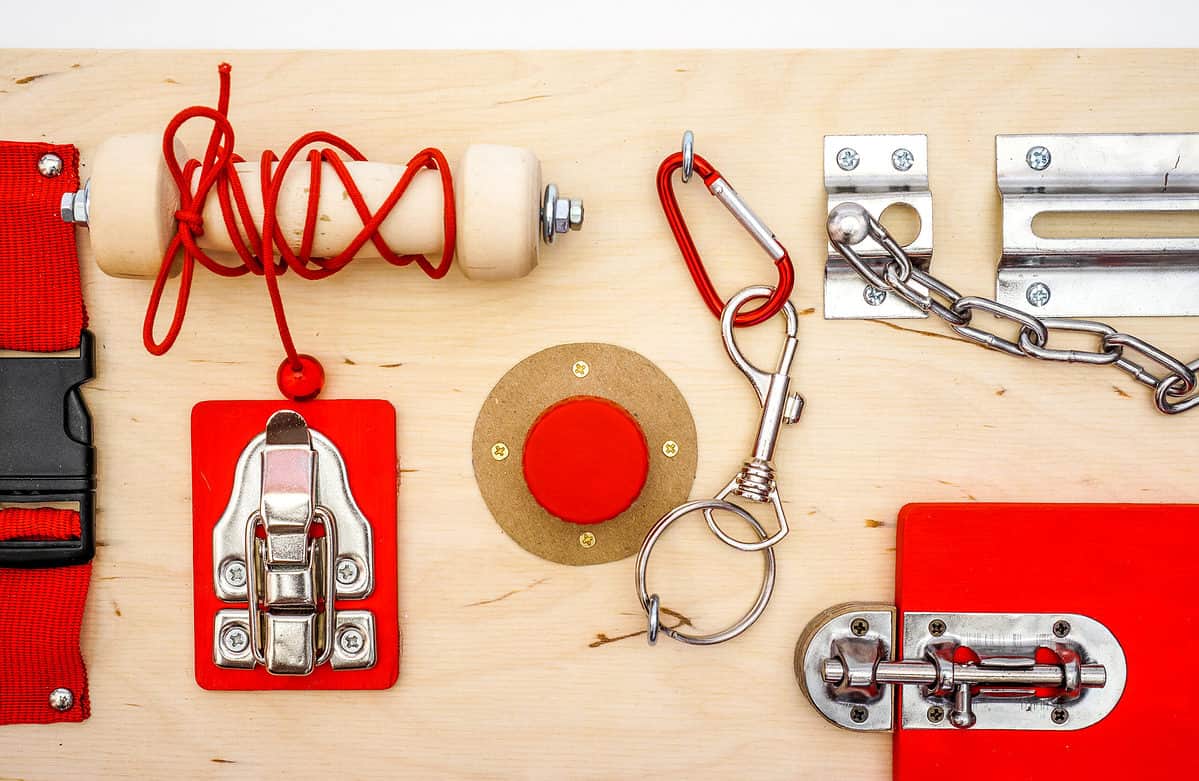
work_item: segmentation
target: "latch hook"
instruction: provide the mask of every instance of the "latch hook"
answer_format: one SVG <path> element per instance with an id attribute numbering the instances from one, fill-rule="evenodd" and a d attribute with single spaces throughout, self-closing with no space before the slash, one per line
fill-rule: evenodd
<path id="1" fill-rule="evenodd" d="M 737 327 L 751 326 L 764 322 L 779 312 L 790 297 L 794 282 L 794 270 L 789 254 L 770 230 L 715 168 L 703 157 L 693 153 L 693 134 L 688 131 L 684 136 L 682 150 L 665 158 L 657 171 L 657 189 L 664 213 L 688 268 L 705 303 L 718 319 L 726 307 L 706 271 L 682 214 L 673 190 L 673 172 L 683 168 L 682 178 L 685 183 L 693 171 L 699 174 L 710 191 L 733 215 L 775 262 L 778 273 L 778 284 L 766 295 L 763 303 L 749 311 L 737 313 L 733 323 Z"/>

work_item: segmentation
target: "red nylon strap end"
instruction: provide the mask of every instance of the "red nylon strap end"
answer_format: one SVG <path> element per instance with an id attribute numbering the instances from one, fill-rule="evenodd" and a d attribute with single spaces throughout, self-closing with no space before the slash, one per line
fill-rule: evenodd
<path id="1" fill-rule="evenodd" d="M 91 564 L 41 569 L 0 569 L 0 725 L 20 723 L 82 722 L 91 714 L 86 671 L 80 648 L 80 631 L 91 571 Z M 68 540 L 80 536 L 78 512 L 49 508 L 0 508 L 0 540 Z"/>

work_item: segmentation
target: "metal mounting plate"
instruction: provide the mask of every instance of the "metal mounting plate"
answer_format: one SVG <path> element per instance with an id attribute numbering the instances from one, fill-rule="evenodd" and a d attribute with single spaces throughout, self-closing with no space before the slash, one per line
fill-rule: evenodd
<path id="1" fill-rule="evenodd" d="M 1199 314 L 1199 236 L 1167 238 L 1046 238 L 1035 233 L 1033 220 L 1043 213 L 1199 212 L 1199 134 L 1174 134 L 1100 134 L 1000 135 L 996 137 L 996 170 L 1003 211 L 1003 252 L 998 268 L 996 298 L 1001 303 L 1043 316 L 1170 316 Z"/>
<path id="2" fill-rule="evenodd" d="M 894 686 L 880 687 L 878 697 L 856 702 L 842 700 L 834 696 L 833 688 L 822 679 L 822 661 L 833 653 L 835 641 L 849 638 L 877 644 L 879 659 L 892 658 L 897 609 L 890 605 L 859 603 L 843 603 L 829 608 L 811 620 L 796 646 L 795 671 L 801 689 L 809 700 L 823 716 L 837 726 L 857 731 L 884 731 L 892 729 L 894 720 Z M 865 620 L 867 629 L 862 635 L 855 635 L 853 628 L 855 620 Z M 854 707 L 859 708 L 858 719 L 854 719 Z"/>
<path id="3" fill-rule="evenodd" d="M 902 658 L 921 659 L 930 644 L 947 642 L 967 646 L 980 653 L 988 650 L 1005 654 L 1032 654 L 1038 648 L 1068 643 L 1078 650 L 1083 663 L 1101 662 L 1106 668 L 1106 683 L 1102 688 L 1084 689 L 1076 699 L 1058 701 L 975 697 L 973 709 L 978 721 L 972 730 L 1039 730 L 1072 731 L 1095 724 L 1111 712 L 1123 693 L 1127 677 L 1126 659 L 1120 644 L 1105 626 L 1092 618 L 1076 614 L 1028 613 L 942 613 L 908 612 L 903 615 Z M 934 723 L 928 719 L 928 709 L 933 699 L 920 696 L 918 687 L 905 685 L 899 696 L 901 728 L 955 730 L 947 718 Z M 1053 633 L 1054 624 L 1062 619 L 1069 623 L 1069 633 L 1063 639 Z M 930 623 L 935 620 L 944 621 L 945 631 L 936 638 L 930 632 Z M 1050 718 L 1055 709 L 1065 709 L 1069 717 L 1060 725 Z"/>
<path id="4" fill-rule="evenodd" d="M 824 140 L 824 176 L 829 210 L 844 202 L 857 202 L 877 219 L 892 205 L 905 204 L 914 209 L 920 220 L 919 232 L 905 249 L 915 266 L 928 271 L 932 253 L 932 200 L 928 182 L 927 137 L 922 134 L 902 135 L 860 135 L 826 136 Z M 824 315 L 826 319 L 927 318 L 926 314 L 896 296 L 871 289 L 829 243 L 826 260 Z M 868 238 L 855 248 L 880 274 L 888 258 L 886 250 Z M 924 291 L 924 287 L 913 284 L 913 289 Z"/>

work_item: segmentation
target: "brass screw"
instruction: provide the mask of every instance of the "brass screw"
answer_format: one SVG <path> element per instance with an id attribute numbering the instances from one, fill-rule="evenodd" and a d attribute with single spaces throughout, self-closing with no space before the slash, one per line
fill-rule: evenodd
<path id="1" fill-rule="evenodd" d="M 662 444 L 662 452 L 666 457 L 671 458 L 675 457 L 679 452 L 680 449 L 678 443 L 673 440 L 668 440 Z"/>
<path id="2" fill-rule="evenodd" d="M 869 630 L 869 624 L 867 620 L 858 616 L 852 620 L 850 625 L 851 631 L 854 635 L 860 637 L 865 635 Z"/>
<path id="3" fill-rule="evenodd" d="M 945 712 L 943 707 L 934 705 L 928 708 L 926 716 L 929 722 L 934 723 L 940 723 L 945 718 Z"/>
<path id="4" fill-rule="evenodd" d="M 497 442 L 492 447 L 491 452 L 493 459 L 497 461 L 503 461 L 509 456 L 509 448 L 504 442 Z"/>
<path id="5" fill-rule="evenodd" d="M 579 537 L 579 543 L 583 548 L 588 549 L 594 547 L 597 541 L 596 537 L 592 532 L 588 531 L 582 533 Z"/>
<path id="6" fill-rule="evenodd" d="M 572 371 L 575 376 L 580 379 L 585 377 L 589 374 L 590 368 L 589 364 L 585 361 L 579 360 L 574 363 L 572 367 Z"/>

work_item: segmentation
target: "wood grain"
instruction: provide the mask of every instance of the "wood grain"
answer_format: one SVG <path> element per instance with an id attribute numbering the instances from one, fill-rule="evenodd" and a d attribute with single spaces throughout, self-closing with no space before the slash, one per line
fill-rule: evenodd
<path id="1" fill-rule="evenodd" d="M 453 275 L 440 282 L 368 261 L 315 286 L 289 277 L 283 286 L 299 346 L 326 361 L 330 396 L 389 398 L 399 410 L 402 667 L 399 685 L 382 693 L 269 695 L 203 692 L 192 681 L 188 411 L 203 398 L 272 398 L 279 350 L 262 281 L 199 274 L 181 341 L 166 358 L 142 350 L 139 331 L 149 284 L 103 277 L 82 241 L 85 293 L 99 345 L 99 376 L 86 389 L 99 445 L 100 545 L 84 634 L 95 715 L 84 725 L 0 729 L 0 775 L 35 778 L 88 777 L 625 777 L 664 771 L 687 777 L 885 778 L 891 738 L 835 731 L 805 703 L 792 678 L 791 648 L 808 618 L 836 601 L 892 599 L 895 513 L 908 500 L 1194 501 L 1199 415 L 1169 419 L 1155 413 L 1144 390 L 1114 370 L 1028 364 L 947 339 L 934 322 L 826 322 L 819 317 L 824 256 L 821 138 L 825 133 L 928 132 L 936 219 L 934 270 L 964 292 L 990 293 L 1000 245 L 992 136 L 1018 132 L 1181 131 L 1199 129 L 1199 54 L 1192 51 L 281 53 L 0 51 L 0 132 L 7 138 L 76 142 L 85 157 L 109 133 L 159 131 L 178 108 L 215 101 L 217 61 L 234 62 L 232 119 L 247 158 L 317 127 L 345 134 L 373 159 L 400 162 L 425 145 L 439 145 L 453 161 L 470 141 L 528 145 L 541 157 L 547 178 L 587 199 L 587 226 L 550 251 L 527 280 L 483 285 Z M 609 341 L 641 352 L 671 375 L 693 408 L 700 444 L 696 496 L 716 492 L 747 454 L 759 413 L 752 390 L 723 354 L 717 324 L 700 303 L 658 209 L 652 172 L 686 129 L 777 233 L 796 258 L 802 335 L 793 384 L 809 401 L 803 420 L 781 439 L 776 461 L 794 532 L 780 547 L 777 593 L 764 619 L 737 642 L 703 650 L 666 641 L 647 649 L 629 561 L 583 568 L 547 564 L 507 539 L 489 516 L 471 477 L 470 434 L 481 401 L 509 366 L 545 346 L 568 341 Z M 653 562 L 653 588 L 700 631 L 723 625 L 753 600 L 761 561 L 720 546 L 697 522 L 670 532 Z M 771 278 L 766 258 L 699 186 L 687 186 L 681 200 L 720 290 Z M 1123 322 L 1167 350 L 1193 355 L 1199 346 L 1194 319 Z M 779 329 L 767 326 L 746 337 L 751 356 L 766 364 L 779 348 Z M 184 133 L 193 150 L 206 132 L 197 125 Z"/>

